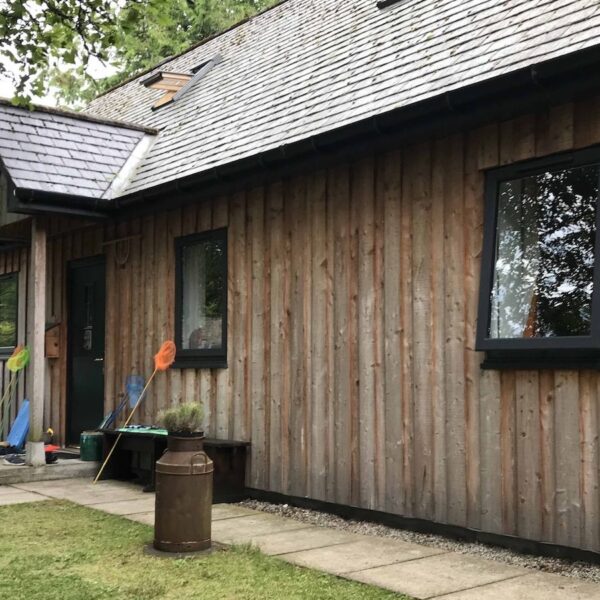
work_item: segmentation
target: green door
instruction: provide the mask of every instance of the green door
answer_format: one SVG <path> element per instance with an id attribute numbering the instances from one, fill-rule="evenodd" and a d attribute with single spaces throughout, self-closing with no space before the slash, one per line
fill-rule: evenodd
<path id="1" fill-rule="evenodd" d="M 68 383 L 66 437 L 67 443 L 79 445 L 80 432 L 97 428 L 103 418 L 104 408 L 104 362 L 105 340 L 105 267 L 104 256 L 69 263 L 68 292 Z"/>

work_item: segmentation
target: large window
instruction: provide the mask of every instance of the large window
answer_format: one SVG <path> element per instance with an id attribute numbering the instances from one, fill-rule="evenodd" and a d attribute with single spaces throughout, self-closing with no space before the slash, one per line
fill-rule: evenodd
<path id="1" fill-rule="evenodd" d="M 177 364 L 185 366 L 226 367 L 227 289 L 227 245 L 226 230 L 217 230 L 201 234 L 176 239 L 176 326 Z"/>
<path id="2" fill-rule="evenodd" d="M 497 351 L 539 350 L 543 359 L 560 356 L 560 352 L 569 351 L 571 357 L 581 358 L 571 352 L 600 350 L 600 315 L 596 309 L 598 294 L 596 289 L 596 238 L 600 173 L 600 153 L 586 150 L 549 161 L 535 161 L 492 171 L 488 175 L 478 334 L 478 348 L 493 353 Z M 522 353 L 518 361 L 531 355 Z"/>
<path id="3" fill-rule="evenodd" d="M 14 273 L 9 275 L 0 276 L 0 353 L 6 353 L 12 351 L 17 343 L 18 294 L 18 274 Z"/>

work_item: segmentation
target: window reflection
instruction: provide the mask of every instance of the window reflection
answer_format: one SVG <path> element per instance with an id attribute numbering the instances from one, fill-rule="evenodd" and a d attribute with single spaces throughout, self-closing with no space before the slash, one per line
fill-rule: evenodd
<path id="1" fill-rule="evenodd" d="M 207 241 L 187 245 L 182 248 L 182 290 L 183 294 L 182 311 L 182 336 L 181 345 L 182 349 L 221 349 L 223 345 L 222 335 L 225 310 L 225 286 L 223 265 L 225 248 L 223 240 Z"/>
<path id="2" fill-rule="evenodd" d="M 552 172 L 501 182 L 499 188 L 494 274 L 491 302 L 490 338 L 523 338 L 565 336 L 583 336 L 590 335 L 595 235 L 595 217 L 598 192 L 599 166 L 595 165 Z"/>
<path id="3" fill-rule="evenodd" d="M 17 339 L 17 283 L 18 279 L 16 273 L 0 278 L 0 348 L 11 348 L 16 346 Z"/>

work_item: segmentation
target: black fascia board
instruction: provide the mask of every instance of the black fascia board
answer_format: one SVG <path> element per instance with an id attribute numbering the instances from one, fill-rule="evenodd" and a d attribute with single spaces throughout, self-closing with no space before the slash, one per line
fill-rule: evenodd
<path id="1" fill-rule="evenodd" d="M 505 75 L 447 92 L 415 104 L 400 108 L 303 140 L 205 171 L 115 199 L 115 210 L 133 209 L 134 205 L 144 202 L 143 212 L 153 210 L 155 203 L 167 202 L 169 206 L 187 202 L 187 196 L 197 198 L 228 192 L 247 184 L 257 185 L 284 176 L 331 164 L 372 152 L 395 148 L 398 144 L 433 135 L 445 136 L 467 128 L 483 125 L 493 119 L 504 120 L 556 103 L 565 102 L 600 89 L 597 69 L 600 64 L 600 45 L 586 49 L 517 70 Z"/>
<path id="2" fill-rule="evenodd" d="M 7 210 L 14 213 L 25 214 L 58 214 L 102 219 L 108 217 L 114 202 L 103 199 L 98 199 L 77 195 L 41 191 L 15 187 L 13 183 L 13 191 L 7 195 Z"/>
<path id="3" fill-rule="evenodd" d="M 51 214 L 74 215 L 95 218 L 104 218 L 108 215 L 108 211 L 113 203 L 104 199 L 95 199 L 76 195 L 72 195 L 21 188 L 16 185 L 9 171 L 0 157 L 0 170 L 5 176 L 7 181 L 6 208 L 8 213 L 23 214 Z"/>

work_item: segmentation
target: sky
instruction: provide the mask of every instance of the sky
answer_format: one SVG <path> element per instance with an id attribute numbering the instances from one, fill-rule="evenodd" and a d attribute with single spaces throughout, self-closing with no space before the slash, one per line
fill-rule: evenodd
<path id="1" fill-rule="evenodd" d="M 92 57 L 88 68 L 91 74 L 96 78 L 102 78 L 115 73 L 115 69 L 96 60 Z M 11 98 L 14 93 L 14 86 L 12 80 L 8 77 L 0 75 L 0 98 Z M 51 89 L 50 93 L 40 98 L 36 98 L 32 101 L 36 104 L 47 106 L 57 106 L 58 103 Z M 8 63 L 5 68 L 12 73 L 18 73 L 19 66 L 13 63 Z"/>
<path id="2" fill-rule="evenodd" d="M 11 98 L 14 94 L 14 87 L 13 82 L 10 77 L 0 75 L 0 98 Z M 47 106 L 56 106 L 57 104 L 56 100 L 51 93 L 41 98 L 35 98 L 34 103 Z M 14 73 L 18 73 L 18 65 L 11 63 L 5 64 L 7 71 Z M 6 61 L 4 57 L 1 60 Z"/>
<path id="3" fill-rule="evenodd" d="M 10 77 L 0 75 L 0 97 L 5 98 L 11 98 L 14 94 L 14 86 Z M 36 104 L 41 104 L 49 106 L 56 106 L 56 101 L 51 94 L 49 95 L 35 100 Z M 11 63 L 5 64 L 7 70 L 13 73 L 18 73 L 18 65 Z M 1 60 L 6 61 L 5 56 Z"/>

